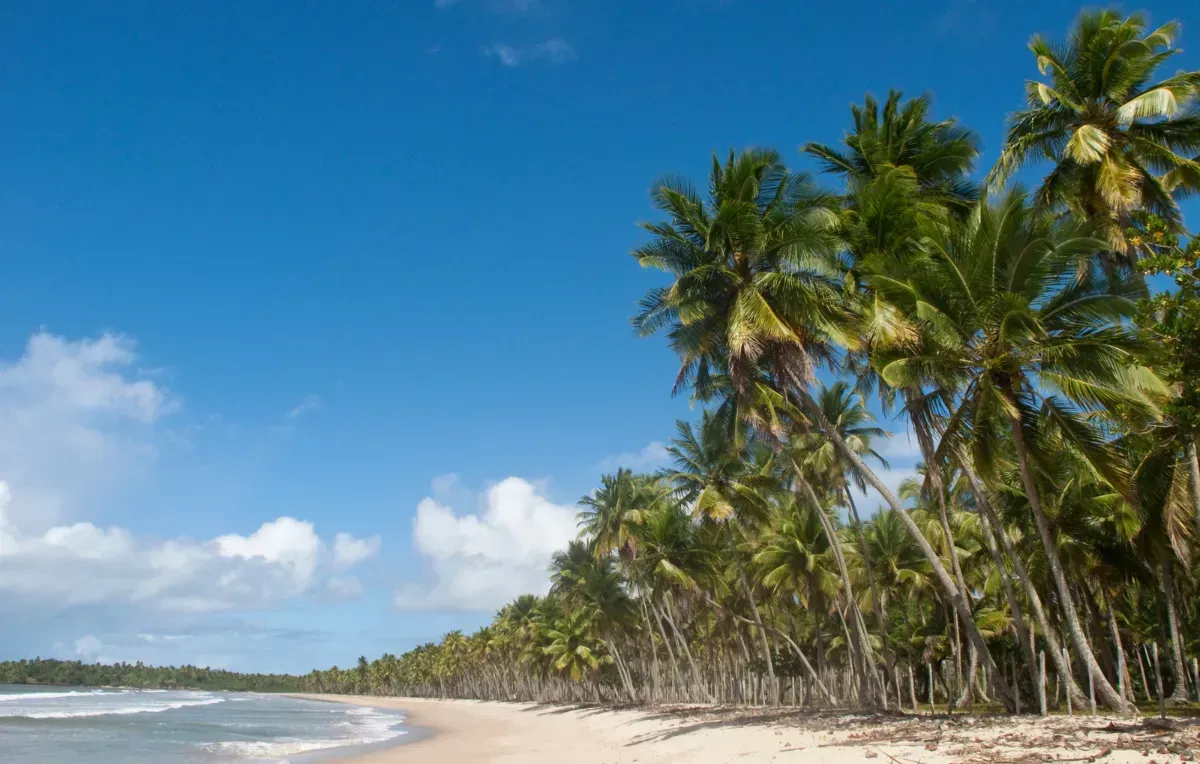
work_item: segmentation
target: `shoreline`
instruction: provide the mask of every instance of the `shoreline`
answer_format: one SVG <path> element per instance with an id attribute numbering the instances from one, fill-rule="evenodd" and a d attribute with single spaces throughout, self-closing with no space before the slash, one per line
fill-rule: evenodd
<path id="1" fill-rule="evenodd" d="M 1123 719 L 1099 716 L 893 716 L 831 711 L 807 711 L 796 708 L 663 707 L 630 709 L 473 701 L 327 695 L 289 694 L 294 697 L 405 712 L 408 722 L 428 732 L 419 740 L 395 739 L 376 750 L 353 752 L 335 759 L 340 764 L 518 764 L 651 764 L 792 761 L 808 764 L 860 764 L 870 758 L 889 764 L 1041 764 L 1058 760 L 1106 764 L 1163 764 L 1194 761 L 1200 750 L 1200 720 L 1179 720 L 1165 725 L 1154 719 Z"/>

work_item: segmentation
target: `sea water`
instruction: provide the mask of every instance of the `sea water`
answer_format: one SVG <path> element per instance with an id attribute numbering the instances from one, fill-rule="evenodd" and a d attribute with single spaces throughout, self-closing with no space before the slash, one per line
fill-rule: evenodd
<path id="1" fill-rule="evenodd" d="M 352 753 L 356 747 L 398 742 L 406 732 L 401 714 L 368 708 L 260 694 L 192 691 L 166 691 L 14 686 L 0 685 L 0 761 L 4 764 L 217 764 L 227 762 L 305 762 Z"/>

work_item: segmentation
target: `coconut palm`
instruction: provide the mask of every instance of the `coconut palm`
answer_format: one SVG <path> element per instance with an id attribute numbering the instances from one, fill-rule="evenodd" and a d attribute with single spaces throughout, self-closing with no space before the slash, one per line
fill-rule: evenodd
<path id="1" fill-rule="evenodd" d="M 923 345 L 877 351 L 875 362 L 881 377 L 894 387 L 963 386 L 958 406 L 941 447 L 949 454 L 970 438 L 974 461 L 982 472 L 995 474 L 998 435 L 1005 432 L 1012 442 L 1023 486 L 1050 566 L 1073 646 L 1097 674 L 1099 670 L 1080 625 L 1057 553 L 1053 532 L 1043 508 L 1035 466 L 1037 443 L 1031 443 L 1029 430 L 1042 410 L 1092 461 L 1093 466 L 1119 487 L 1125 481 L 1097 431 L 1080 415 L 1087 411 L 1119 406 L 1150 407 L 1145 388 L 1153 381 L 1136 366 L 1137 340 L 1123 320 L 1133 313 L 1135 287 L 1100 271 L 1088 261 L 1104 243 L 1084 235 L 1080 228 L 1059 225 L 1039 214 L 1018 191 L 994 203 L 981 206 L 963 225 L 929 230 L 929 258 L 913 267 L 908 280 L 878 278 L 873 286 L 906 311 L 909 320 L 923 327 Z M 1100 676 L 1101 698 L 1116 711 L 1126 704 Z"/>
<path id="2" fill-rule="evenodd" d="M 1028 108 L 1011 115 L 1003 152 L 988 179 L 993 190 L 1002 187 L 1016 170 L 1044 158 L 1053 164 L 1037 193 L 1038 202 L 1098 223 L 1097 233 L 1125 266 L 1135 254 L 1124 233 L 1141 210 L 1156 214 L 1178 231 L 1184 227 L 1176 196 L 1200 190 L 1200 165 L 1194 156 L 1200 151 L 1200 118 L 1195 107 L 1200 90 L 1200 71 L 1182 71 L 1163 79 L 1156 79 L 1157 70 L 1180 50 L 1172 46 L 1181 28 L 1172 22 L 1151 31 L 1140 13 L 1124 17 L 1112 10 L 1083 11 L 1065 43 L 1054 44 L 1037 34 L 1029 44 L 1039 70 L 1049 80 L 1027 82 Z"/>
<path id="3" fill-rule="evenodd" d="M 803 151 L 821 160 L 824 171 L 841 176 L 849 189 L 861 189 L 901 168 L 915 183 L 915 196 L 922 202 L 930 202 L 962 211 L 968 210 L 979 196 L 978 188 L 969 178 L 979 152 L 978 140 L 974 133 L 964 128 L 955 120 L 929 121 L 933 98 L 926 94 L 902 103 L 903 93 L 894 90 L 889 92 L 881 113 L 878 101 L 868 93 L 862 106 L 851 105 L 853 127 L 843 140 L 844 150 L 812 142 L 805 144 Z"/>
<path id="4" fill-rule="evenodd" d="M 601 478 L 601 486 L 592 493 L 581 498 L 578 503 L 581 507 L 579 522 L 581 535 L 593 540 L 593 550 L 598 557 L 606 555 L 616 548 L 623 557 L 629 558 L 636 554 L 635 536 L 629 532 L 631 527 L 641 524 L 644 514 L 662 497 L 663 489 L 652 476 L 634 475 L 629 469 L 620 468 L 615 475 L 606 475 Z"/>
<path id="5" fill-rule="evenodd" d="M 845 304 L 838 268 L 829 256 L 832 225 L 827 199 L 810 191 L 806 179 L 787 172 L 774 152 L 753 150 L 731 155 L 725 166 L 715 161 L 710 181 L 711 198 L 705 203 L 688 185 L 666 180 L 655 189 L 654 200 L 672 220 L 646 226 L 656 237 L 633 252 L 642 265 L 660 268 L 673 275 L 673 284 L 649 292 L 633 325 L 644 334 L 667 328 L 671 346 L 682 359 L 675 389 L 688 385 L 705 390 L 714 372 L 725 371 L 738 414 L 758 426 L 777 427 L 776 415 L 792 401 L 835 445 L 855 471 L 896 510 L 927 556 L 980 654 L 988 655 L 985 640 L 972 621 L 969 603 L 894 494 L 838 434 L 808 390 L 817 364 L 834 362 L 839 346 L 856 346 L 854 313 Z M 1012 703 L 1009 689 L 998 679 L 999 696 Z"/>

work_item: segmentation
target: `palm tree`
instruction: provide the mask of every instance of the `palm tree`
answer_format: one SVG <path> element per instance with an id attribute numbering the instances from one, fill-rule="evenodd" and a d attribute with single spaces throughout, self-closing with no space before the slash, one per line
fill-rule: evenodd
<path id="1" fill-rule="evenodd" d="M 916 196 L 923 202 L 931 202 L 963 212 L 973 205 L 979 194 L 977 186 L 968 178 L 979 152 L 977 136 L 951 119 L 935 122 L 928 120 L 933 98 L 926 94 L 901 104 L 902 92 L 891 90 L 880 115 L 878 101 L 868 93 L 863 106 L 851 105 L 853 128 L 843 139 L 844 150 L 816 143 L 805 144 L 803 151 L 819 159 L 825 171 L 841 176 L 851 191 L 849 198 L 853 202 L 855 189 L 861 189 L 901 168 L 915 183 Z"/>
<path id="2" fill-rule="evenodd" d="M 889 677 L 893 675 L 893 663 L 887 637 L 887 621 L 884 603 L 876 588 L 870 557 L 867 552 L 861 520 L 853 498 L 852 487 L 865 492 L 865 481 L 842 456 L 831 440 L 814 431 L 797 438 L 790 448 L 798 455 L 803 467 L 812 470 L 814 479 L 808 482 L 823 485 L 848 509 L 864 569 L 867 587 L 871 593 L 871 603 L 880 637 L 884 662 Z M 846 381 L 839 381 L 830 386 L 823 386 L 816 396 L 822 412 L 851 450 L 863 459 L 871 458 L 888 470 L 889 464 L 872 446 L 872 440 L 887 436 L 886 431 L 874 425 L 874 418 L 867 410 L 861 399 Z M 846 570 L 844 586 L 848 597 L 853 597 L 849 575 Z M 865 646 L 868 642 L 864 634 L 860 641 Z M 829 532 L 833 533 L 832 525 L 827 525 Z"/>
<path id="3" fill-rule="evenodd" d="M 544 653 L 554 659 L 553 665 L 556 670 L 565 674 L 578 683 L 588 672 L 598 672 L 602 664 L 611 662 L 611 657 L 603 654 L 600 646 L 593 634 L 594 611 L 589 608 L 581 607 L 573 610 L 563 617 L 556 620 L 552 628 L 547 630 L 546 635 L 550 642 L 544 649 Z"/>
<path id="4" fill-rule="evenodd" d="M 597 556 L 604 556 L 616 548 L 625 559 L 636 555 L 636 536 L 630 532 L 630 527 L 642 524 L 644 515 L 661 497 L 664 491 L 652 477 L 635 475 L 628 469 L 620 468 L 616 475 L 606 475 L 601 478 L 601 486 L 592 493 L 581 498 L 578 503 L 582 507 L 579 520 L 580 534 L 593 540 L 593 548 Z"/>
<path id="5" fill-rule="evenodd" d="M 1011 704 L 1011 692 L 998 676 L 982 635 L 971 619 L 971 607 L 897 497 L 836 432 L 807 388 L 817 363 L 834 363 L 839 345 L 856 345 L 854 316 L 844 302 L 838 267 L 831 257 L 834 222 L 827 197 L 812 191 L 806 178 L 786 172 L 775 152 L 753 150 L 731 155 L 724 167 L 714 159 L 710 200 L 706 203 L 684 183 L 667 180 L 654 189 L 654 199 L 672 222 L 646 225 L 656 238 L 633 251 L 641 265 L 657 267 L 674 275 L 673 285 L 649 292 L 633 325 L 644 335 L 669 327 L 670 345 L 682 359 L 675 389 L 690 385 L 697 391 L 711 391 L 713 374 L 726 373 L 738 415 L 766 429 L 778 428 L 777 415 L 795 399 L 800 409 L 837 447 L 848 462 L 898 513 L 932 564 L 936 578 L 951 599 L 977 649 L 985 656 L 1001 697 Z"/>
<path id="6" fill-rule="evenodd" d="M 1150 31 L 1144 17 L 1137 13 L 1123 18 L 1114 10 L 1083 11 L 1065 43 L 1055 45 L 1037 34 L 1029 44 L 1041 73 L 1050 77 L 1048 82 L 1032 81 L 1027 84 L 1028 108 L 1011 115 L 1003 153 L 988 178 L 991 189 L 1000 189 L 1019 168 L 1045 157 L 1053 164 L 1036 195 L 1039 202 L 1096 222 L 1097 232 L 1122 265 L 1131 265 L 1135 254 L 1124 233 L 1142 210 L 1166 219 L 1175 231 L 1183 229 L 1182 214 L 1174 196 L 1200 190 L 1200 165 L 1194 156 L 1200 149 L 1200 118 L 1195 109 L 1200 87 L 1200 72 L 1183 72 L 1155 81 L 1156 70 L 1180 50 L 1172 46 L 1181 28 L 1172 22 Z"/>
<path id="7" fill-rule="evenodd" d="M 962 225 L 929 230 L 929 259 L 910 264 L 908 280 L 879 277 L 873 285 L 923 330 L 924 344 L 877 350 L 875 361 L 881 377 L 894 387 L 913 388 L 930 385 L 964 390 L 940 448 L 950 455 L 969 440 L 981 472 L 994 475 L 999 452 L 996 437 L 1004 430 L 1012 440 L 1022 483 L 1048 560 L 1073 647 L 1096 675 L 1100 672 L 1079 622 L 1043 503 L 1035 467 L 1037 443 L 1030 443 L 1029 431 L 1041 408 L 1116 486 L 1124 481 L 1099 435 L 1079 414 L 1084 411 L 1121 405 L 1148 408 L 1143 386 L 1151 381 L 1135 366 L 1136 339 L 1122 319 L 1132 314 L 1135 288 L 1087 265 L 1103 242 L 1084 236 L 1078 228 L 1057 225 L 1032 210 L 1023 194 L 1015 191 L 994 205 L 983 205 Z M 1097 687 L 1106 706 L 1125 711 L 1125 703 L 1100 674 Z"/>

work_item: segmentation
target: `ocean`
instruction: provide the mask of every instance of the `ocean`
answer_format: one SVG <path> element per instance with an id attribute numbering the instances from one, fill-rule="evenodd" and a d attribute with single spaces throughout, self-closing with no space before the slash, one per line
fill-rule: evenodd
<path id="1" fill-rule="evenodd" d="M 283 762 L 303 764 L 352 753 L 357 749 L 401 742 L 410 731 L 404 728 L 401 713 L 264 694 L 16 686 L 0 685 L 0 761 L 4 764 L 220 764 L 236 762 Z"/>

